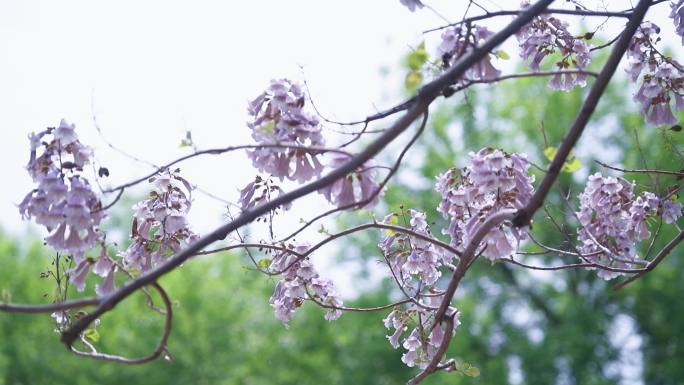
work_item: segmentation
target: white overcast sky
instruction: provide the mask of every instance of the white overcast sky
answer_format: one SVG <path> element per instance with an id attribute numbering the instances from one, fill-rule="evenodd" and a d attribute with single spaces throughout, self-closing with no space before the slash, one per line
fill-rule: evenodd
<path id="1" fill-rule="evenodd" d="M 401 71 L 390 71 L 390 77 L 380 75 L 382 68 L 396 68 L 403 54 L 422 39 L 421 31 L 444 23 L 434 12 L 424 9 L 412 14 L 396 0 L 200 1 L 100 1 L 0 0 L 0 109 L 1 123 L 0 157 L 4 182 L 0 194 L 0 226 L 14 232 L 24 229 L 15 205 L 32 186 L 23 166 L 28 157 L 27 133 L 57 124 L 62 117 L 75 123 L 82 141 L 95 147 L 97 159 L 111 170 L 113 185 L 150 170 L 108 149 L 95 130 L 92 120 L 92 105 L 107 141 L 131 154 L 158 164 L 190 151 L 177 147 L 186 130 L 191 130 L 197 146 L 205 148 L 249 142 L 245 108 L 247 100 L 257 95 L 272 78 L 287 77 L 307 80 L 319 108 L 328 115 L 342 120 L 362 117 L 397 100 L 401 86 Z M 235 196 L 236 187 L 245 185 L 253 174 L 242 153 L 182 165 L 185 176 L 212 193 Z M 222 210 L 217 202 L 199 199 L 192 214 L 199 231 L 206 231 L 220 222 Z M 464 1 L 425 1 L 453 21 L 462 16 Z M 503 0 L 481 0 L 491 10 L 515 8 L 519 1 Z M 667 5 L 651 19 L 665 19 Z M 510 18 L 499 18 L 492 27 L 499 27 Z M 434 45 L 438 34 L 428 35 Z M 658 24 L 671 25 L 669 18 Z"/>

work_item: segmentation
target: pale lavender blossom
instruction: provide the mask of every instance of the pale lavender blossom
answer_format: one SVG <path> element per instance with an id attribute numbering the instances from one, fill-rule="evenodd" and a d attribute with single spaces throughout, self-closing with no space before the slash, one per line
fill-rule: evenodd
<path id="1" fill-rule="evenodd" d="M 681 217 L 682 213 L 682 203 L 678 202 L 668 199 L 663 200 L 662 213 L 662 217 L 664 222 L 668 224 L 674 223 Z"/>
<path id="2" fill-rule="evenodd" d="M 442 232 L 451 237 L 451 245 L 460 249 L 467 244 L 472 235 L 488 216 L 503 209 L 518 209 L 524 207 L 532 196 L 534 177 L 528 174 L 529 163 L 525 155 L 517 154 L 507 154 L 499 150 L 486 148 L 470 155 L 472 164 L 462 169 L 451 169 L 437 177 L 436 190 L 443 197 L 437 209 L 451 224 Z M 484 251 L 484 256 L 490 259 L 504 258 L 512 255 L 518 248 L 519 242 L 526 238 L 526 229 L 514 231 L 502 224 L 492 229 L 482 241 L 487 246 Z"/>
<path id="3" fill-rule="evenodd" d="M 335 291 L 334 284 L 330 280 L 321 278 L 309 259 L 301 259 L 293 253 L 283 250 L 274 257 L 269 266 L 269 271 L 274 274 L 278 274 L 282 277 L 277 283 L 269 302 L 274 311 L 276 318 L 286 326 L 294 315 L 297 307 L 301 306 L 304 300 L 309 298 L 328 307 L 324 318 L 330 321 L 338 319 L 342 313 L 341 307 L 343 303 Z M 306 253 L 309 248 L 309 244 L 298 244 L 289 246 L 292 251 L 300 255 Z"/>
<path id="4" fill-rule="evenodd" d="M 684 0 L 671 1 L 671 12 L 669 17 L 672 18 L 674 23 L 676 32 L 682 39 L 682 45 L 684 45 Z"/>
<path id="5" fill-rule="evenodd" d="M 442 65 L 444 69 L 451 67 L 455 62 L 463 56 L 468 54 L 494 34 L 485 27 L 481 26 L 473 25 L 469 28 L 462 26 L 447 29 L 442 33 L 441 40 L 438 50 L 442 58 Z M 491 60 L 492 55 L 488 55 L 467 70 L 463 78 L 458 81 L 458 83 L 467 83 L 472 80 L 492 80 L 500 76 L 501 72 L 492 65 Z"/>
<path id="6" fill-rule="evenodd" d="M 423 8 L 424 4 L 419 0 L 400 0 L 401 4 L 405 6 L 412 12 L 413 12 L 417 9 Z"/>
<path id="7" fill-rule="evenodd" d="M 243 211 L 258 206 L 284 194 L 284 190 L 271 179 L 269 178 L 264 179 L 257 175 L 254 181 L 245 186 L 240 192 L 239 204 Z M 285 211 L 291 209 L 291 202 L 280 207 Z"/>
<path id="8" fill-rule="evenodd" d="M 673 113 L 673 105 L 675 110 L 680 110 L 684 108 L 684 99 L 682 95 L 684 91 L 684 74 L 681 70 L 681 65 L 671 58 L 663 56 L 655 47 L 659 37 L 660 27 L 650 22 L 644 22 L 635 33 L 630 43 L 627 53 L 629 60 L 629 65 L 626 70 L 632 81 L 637 82 L 641 79 L 641 84 L 632 99 L 641 105 L 640 111 L 645 117 L 646 122 L 655 125 L 667 125 L 676 124 L 677 120 Z M 676 6 L 673 2 L 673 13 L 670 15 L 681 23 L 682 4 L 681 0 Z"/>
<path id="9" fill-rule="evenodd" d="M 137 203 L 133 207 L 134 212 L 132 242 L 126 251 L 120 253 L 125 267 L 145 272 L 152 268 L 170 255 L 179 251 L 182 244 L 190 244 L 198 237 L 189 227 L 187 217 L 192 204 L 191 196 L 193 188 L 189 183 L 175 172 L 164 170 L 149 180 L 154 188 L 147 199 Z"/>
<path id="10" fill-rule="evenodd" d="M 409 283 L 414 278 L 419 279 L 428 287 L 434 285 L 441 275 L 440 269 L 443 264 L 443 250 L 439 249 L 432 243 L 417 237 L 403 233 L 390 233 L 378 245 L 389 262 L 393 275 L 400 275 L 405 283 Z M 411 231 L 432 238 L 425 213 L 414 210 L 409 210 L 410 218 L 409 223 Z M 386 221 L 390 221 L 394 215 L 385 218 Z"/>
<path id="11" fill-rule="evenodd" d="M 528 24 L 519 30 L 516 36 L 519 42 L 520 56 L 529 63 L 529 67 L 534 71 L 540 71 L 541 62 L 547 57 L 557 52 L 562 55 L 562 59 L 555 63 L 556 70 L 561 71 L 573 69 L 582 71 L 586 69 L 591 60 L 589 47 L 582 37 L 576 37 L 567 30 L 569 24 L 547 13 L 536 17 Z M 582 87 L 586 86 L 586 74 L 582 73 L 576 74 L 566 74 L 555 74 L 547 85 L 552 89 L 563 91 L 569 91 L 576 86 Z M 524 7 L 528 6 L 529 2 L 525 1 L 522 5 Z"/>
<path id="12" fill-rule="evenodd" d="M 112 265 L 111 267 L 105 276 L 103 281 L 95 286 L 95 291 L 98 296 L 104 296 L 112 292 L 116 289 L 114 280 L 117 268 L 116 265 Z"/>
<path id="13" fill-rule="evenodd" d="M 86 278 L 90 270 L 90 261 L 82 255 L 74 255 L 74 260 L 76 264 L 73 268 L 68 270 L 67 273 L 69 280 L 77 289 L 80 292 L 84 291 Z"/>
<path id="14" fill-rule="evenodd" d="M 326 200 L 339 208 L 346 207 L 346 210 L 352 210 L 361 207 L 371 207 L 377 204 L 381 193 L 379 184 L 374 179 L 374 162 L 368 161 L 360 168 L 348 175 L 339 179 L 323 188 L 317 191 L 325 196 Z M 334 154 L 328 166 L 333 169 L 339 167 L 351 158 L 343 154 Z M 367 201 L 362 205 L 357 203 Z"/>
<path id="15" fill-rule="evenodd" d="M 70 124 L 64 119 L 62 119 L 59 126 L 54 130 L 54 136 L 56 140 L 60 141 L 61 146 L 66 146 L 77 140 L 79 138 L 75 132 L 75 124 Z"/>
<path id="16" fill-rule="evenodd" d="M 71 254 L 77 264 L 67 272 L 69 280 L 80 291 L 84 290 L 86 277 L 90 270 L 90 262 L 82 255 L 103 238 L 98 227 L 105 215 L 99 198 L 95 193 L 83 173 L 83 166 L 91 162 L 92 150 L 80 142 L 75 131 L 75 126 L 62 119 L 59 126 L 29 136 L 30 146 L 30 158 L 26 168 L 37 187 L 27 194 L 18 206 L 23 219 L 33 219 L 36 223 L 44 226 L 49 234 L 44 238 L 46 244 L 59 252 Z"/>
<path id="17" fill-rule="evenodd" d="M 647 221 L 660 213 L 665 223 L 670 223 L 681 215 L 681 204 L 668 199 L 662 200 L 652 193 L 644 192 L 639 195 L 634 195 L 634 184 L 620 178 L 605 177 L 599 173 L 589 176 L 585 189 L 580 195 L 580 208 L 577 214 L 581 227 L 578 232 L 579 248 L 583 262 L 591 262 L 598 265 L 598 275 L 605 279 L 611 279 L 623 274 L 621 272 L 611 271 L 602 267 L 626 269 L 639 267 L 634 262 L 640 261 L 637 252 L 637 243 L 651 237 Z"/>
<path id="18" fill-rule="evenodd" d="M 406 351 L 402 356 L 402 362 L 409 367 L 417 366 L 423 369 L 434 357 L 439 347 L 444 341 L 446 331 L 444 325 L 439 323 L 430 331 L 435 315 L 435 311 L 427 308 L 409 305 L 405 310 L 397 307 L 382 321 L 387 329 L 395 328 L 393 334 L 386 336 L 393 348 L 403 347 Z M 460 314 L 456 309 L 449 307 L 446 314 L 453 318 L 453 332 L 460 324 L 459 318 Z M 426 297 L 426 304 L 436 309 L 443 299 L 442 295 Z M 402 339 L 402 335 L 407 329 L 408 322 L 417 324 L 409 334 Z"/>
<path id="19" fill-rule="evenodd" d="M 318 151 L 278 147 L 278 145 L 288 145 L 301 147 L 318 146 L 324 145 L 321 129 L 318 119 L 303 109 L 306 101 L 306 97 L 300 86 L 286 79 L 272 80 L 269 88 L 248 104 L 248 111 L 251 120 L 247 124 L 252 131 L 252 138 L 259 144 L 271 147 L 261 147 L 246 151 L 256 168 L 282 180 L 286 178 L 301 183 L 320 175 L 323 167 L 317 158 L 321 152 Z"/>

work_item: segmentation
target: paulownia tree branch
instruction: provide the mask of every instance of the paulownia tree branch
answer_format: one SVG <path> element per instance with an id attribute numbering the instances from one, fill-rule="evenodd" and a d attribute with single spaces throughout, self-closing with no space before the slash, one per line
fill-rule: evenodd
<path id="1" fill-rule="evenodd" d="M 130 281 L 112 293 L 103 298 L 96 309 L 83 317 L 62 334 L 62 341 L 69 347 L 92 322 L 106 312 L 112 309 L 121 301 L 139 289 L 154 282 L 162 276 L 170 272 L 207 246 L 226 237 L 230 233 L 272 210 L 318 190 L 330 184 L 354 171 L 376 155 L 398 136 L 406 130 L 416 118 L 425 113 L 428 107 L 441 93 L 444 88 L 449 86 L 462 77 L 466 70 L 480 61 L 491 51 L 548 7 L 553 0 L 541 0 L 524 10 L 509 24 L 479 47 L 463 57 L 442 75 L 419 90 L 415 101 L 403 116 L 361 152 L 339 167 L 316 181 L 311 182 L 258 207 L 244 212 L 234 220 L 221 226 L 168 259 L 150 271 Z"/>

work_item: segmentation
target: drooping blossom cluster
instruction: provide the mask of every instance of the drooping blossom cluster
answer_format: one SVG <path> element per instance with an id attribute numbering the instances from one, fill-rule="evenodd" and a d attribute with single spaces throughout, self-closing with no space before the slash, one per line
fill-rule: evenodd
<path id="1" fill-rule="evenodd" d="M 29 136 L 31 153 L 27 168 L 29 174 L 38 187 L 28 193 L 18 207 L 24 219 L 34 218 L 35 222 L 45 227 L 50 233 L 45 239 L 45 243 L 57 251 L 72 255 L 75 266 L 67 272 L 70 282 L 74 284 L 80 292 L 85 288 L 85 278 L 90 269 L 91 261 L 84 256 L 84 252 L 92 248 L 102 237 L 98 227 L 105 214 L 100 200 L 92 189 L 83 173 L 84 167 L 92 161 L 92 149 L 80 142 L 75 131 L 75 126 L 62 119 L 59 126 Z"/>
<path id="2" fill-rule="evenodd" d="M 252 137 L 259 145 L 274 146 L 281 145 L 304 146 L 324 146 L 324 140 L 321 134 L 321 128 L 317 118 L 304 110 L 306 97 L 300 86 L 286 79 L 272 80 L 269 88 L 248 104 L 248 112 L 250 116 L 248 126 L 252 131 Z M 282 179 L 286 178 L 302 183 L 320 174 L 323 168 L 318 158 L 318 153 L 310 150 L 275 147 L 259 147 L 247 152 L 255 167 L 261 171 Z"/>
<path id="3" fill-rule="evenodd" d="M 629 59 L 627 72 L 632 80 L 636 82 L 641 78 L 640 87 L 633 97 L 635 101 L 641 104 L 641 113 L 645 115 L 647 122 L 655 125 L 672 124 L 678 123 L 671 109 L 673 104 L 676 110 L 684 109 L 684 72 L 681 65 L 671 58 L 666 57 L 659 53 L 654 44 L 660 31 L 658 26 L 650 22 L 643 22 L 632 38 L 627 54 Z"/>
<path id="4" fill-rule="evenodd" d="M 378 202 L 380 194 L 380 186 L 374 179 L 374 163 L 369 161 L 355 171 L 327 186 L 319 190 L 319 193 L 323 194 L 328 201 L 338 207 L 345 207 L 349 210 L 361 207 L 367 207 L 375 205 Z M 337 168 L 350 159 L 350 156 L 342 154 L 333 154 L 328 166 L 333 169 Z M 369 201 L 361 206 L 352 205 L 357 202 L 365 202 Z"/>
<path id="5" fill-rule="evenodd" d="M 199 237 L 188 226 L 186 217 L 191 207 L 191 194 L 193 187 L 175 171 L 166 170 L 153 177 L 148 181 L 155 187 L 149 194 L 149 198 L 138 203 L 133 206 L 134 214 L 132 229 L 132 242 L 128 248 L 120 254 L 127 269 L 145 272 L 149 270 L 168 256 L 181 250 L 181 245 L 194 242 Z"/>
<path id="6" fill-rule="evenodd" d="M 647 219 L 660 214 L 666 223 L 672 223 L 681 216 L 682 204 L 666 199 L 662 200 L 649 191 L 636 196 L 634 192 L 634 184 L 621 178 L 605 177 L 599 173 L 589 176 L 584 192 L 580 193 L 580 209 L 577 213 L 581 227 L 578 233 L 579 249 L 586 261 L 611 268 L 628 269 L 636 267 L 634 262 L 639 260 L 636 248 L 638 242 L 649 238 L 651 234 L 647 225 Z M 601 278 L 610 279 L 617 277 L 623 273 L 600 268 L 597 273 Z"/>
<path id="7" fill-rule="evenodd" d="M 442 59 L 442 65 L 444 69 L 451 67 L 457 60 L 473 51 L 486 40 L 495 34 L 483 26 L 472 25 L 469 29 L 465 26 L 461 25 L 456 27 L 446 29 L 441 36 L 441 42 L 438 49 Z M 466 83 L 470 80 L 491 80 L 499 77 L 501 72 L 492 65 L 492 54 L 486 56 L 476 64 L 472 66 L 466 71 L 464 77 L 458 82 Z"/>
<path id="8" fill-rule="evenodd" d="M 529 62 L 529 67 L 534 71 L 540 71 L 540 65 L 544 58 L 557 52 L 561 55 L 561 59 L 555 63 L 556 70 L 560 71 L 574 69 L 582 71 L 586 69 L 591 60 L 590 51 L 583 37 L 576 37 L 568 31 L 568 23 L 548 14 L 544 14 L 534 18 L 531 22 L 519 30 L 516 35 L 519 45 L 521 58 Z M 550 88 L 563 91 L 570 91 L 574 86 L 585 87 L 587 74 L 582 73 L 576 74 L 566 74 L 555 74 L 548 84 Z M 521 7 L 529 6 L 528 0 L 522 2 Z"/>
<path id="9" fill-rule="evenodd" d="M 24 219 L 34 218 L 35 222 L 44 226 L 51 234 L 45 238 L 46 243 L 56 250 L 74 254 L 82 253 L 92 247 L 99 238 L 97 227 L 104 216 L 99 198 L 95 194 L 86 178 L 82 175 L 84 166 L 91 162 L 92 150 L 79 141 L 74 125 L 62 120 L 57 128 L 50 128 L 37 134 L 30 134 L 31 154 L 27 169 L 37 187 L 27 194 L 18 207 Z"/>
<path id="10" fill-rule="evenodd" d="M 671 12 L 669 17 L 672 18 L 674 23 L 676 32 L 682 39 L 682 45 L 684 45 L 684 0 L 671 1 Z"/>
<path id="11" fill-rule="evenodd" d="M 277 319 L 287 325 L 294 315 L 296 309 L 302 305 L 304 300 L 309 299 L 329 307 L 324 317 L 327 320 L 337 320 L 343 312 L 338 308 L 344 304 L 336 292 L 332 281 L 321 277 L 311 262 L 308 258 L 301 258 L 297 255 L 283 250 L 274 257 L 269 266 L 269 272 L 276 274 L 280 274 L 281 278 L 277 284 L 269 301 Z M 301 255 L 307 252 L 309 245 L 305 244 L 289 245 L 289 247 L 293 252 Z"/>
<path id="12" fill-rule="evenodd" d="M 276 184 L 269 178 L 265 179 L 257 175 L 254 181 L 251 182 L 240 191 L 240 208 L 244 211 L 271 200 L 276 196 L 283 195 L 284 191 L 280 186 Z M 283 207 L 284 210 L 289 210 L 292 204 L 288 204 Z"/>
<path id="13" fill-rule="evenodd" d="M 420 302 L 421 307 L 413 303 L 406 308 L 395 307 L 383 321 L 386 328 L 393 331 L 387 338 L 395 350 L 401 346 L 406 350 L 401 359 L 404 364 L 410 367 L 417 366 L 423 370 L 434 357 L 445 336 L 445 324 L 438 324 L 430 331 L 430 327 L 434 321 L 435 310 L 444 298 L 436 294 L 425 297 L 424 303 Z M 459 318 L 460 314 L 455 308 L 449 307 L 446 314 L 454 319 L 453 327 L 454 331 L 460 324 Z M 411 332 L 407 332 L 412 327 Z"/>
<path id="14" fill-rule="evenodd" d="M 387 235 L 378 245 L 389 264 L 392 275 L 396 277 L 404 284 L 409 284 L 415 277 L 427 287 L 434 285 L 441 274 L 439 270 L 443 263 L 445 258 L 442 251 L 436 247 L 433 243 L 409 234 L 401 232 L 388 231 Z M 409 222 L 411 230 L 415 233 L 423 235 L 431 239 L 432 237 L 425 213 L 410 209 L 409 213 L 410 217 Z M 397 221 L 401 221 L 406 213 L 399 214 L 393 213 L 384 218 L 383 222 L 390 224 Z"/>
<path id="15" fill-rule="evenodd" d="M 484 148 L 476 153 L 470 153 L 471 164 L 462 169 L 451 169 L 437 177 L 436 190 L 443 197 L 437 209 L 450 223 L 448 228 L 442 232 L 451 237 L 451 245 L 457 248 L 465 247 L 479 226 L 492 214 L 505 209 L 519 209 L 525 206 L 532 196 L 534 177 L 528 174 L 529 164 L 525 154 L 510 154 L 488 148 Z M 520 241 L 526 238 L 526 231 L 502 224 L 493 228 L 482 241 L 486 246 L 483 255 L 491 260 L 512 256 L 517 249 Z"/>

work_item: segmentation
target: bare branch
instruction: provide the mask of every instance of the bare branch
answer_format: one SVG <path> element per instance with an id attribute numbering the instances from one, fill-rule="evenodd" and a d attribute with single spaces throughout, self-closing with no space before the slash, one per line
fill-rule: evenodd
<path id="1" fill-rule="evenodd" d="M 138 358 L 129 358 L 121 356 L 102 353 L 97 352 L 94 347 L 85 340 L 82 341 L 91 349 L 91 352 L 83 352 L 68 344 L 68 349 L 77 355 L 88 357 L 99 360 L 110 361 L 132 365 L 143 364 L 155 359 L 163 353 L 169 354 L 166 350 L 167 346 L 167 342 L 172 329 L 172 318 L 173 320 L 172 304 L 166 292 L 158 283 L 155 282 L 150 285 L 155 288 L 160 295 L 165 306 L 165 321 L 163 333 L 154 351 L 150 354 L 146 356 Z"/>
<path id="2" fill-rule="evenodd" d="M 505 10 L 493 12 L 489 12 L 484 14 L 465 18 L 458 22 L 453 23 L 435 28 L 430 29 L 423 31 L 423 34 L 437 31 L 452 27 L 496 17 L 518 15 L 522 13 L 525 9 L 519 10 Z M 632 14 L 628 11 L 616 12 L 579 10 L 557 9 L 553 9 L 549 8 L 542 13 L 547 14 L 560 14 L 580 16 L 601 17 L 616 17 L 629 18 Z"/>

